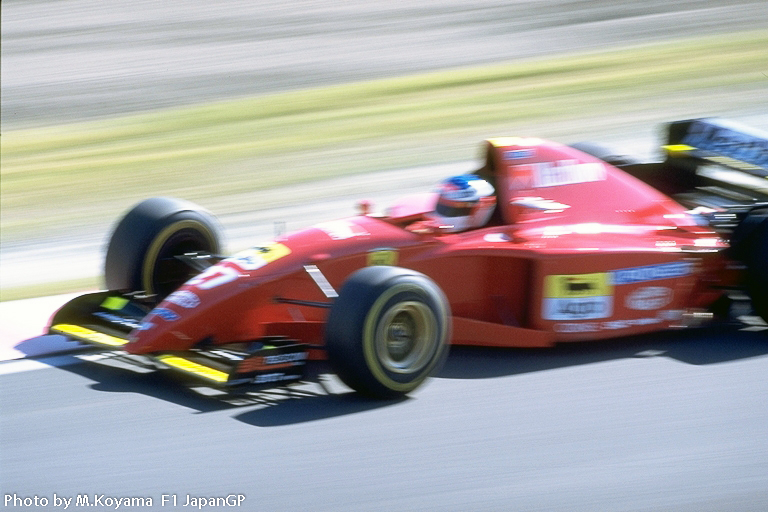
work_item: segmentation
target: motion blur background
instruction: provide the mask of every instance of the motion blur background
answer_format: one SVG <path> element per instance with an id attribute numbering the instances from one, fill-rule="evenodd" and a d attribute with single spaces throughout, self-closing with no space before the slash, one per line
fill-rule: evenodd
<path id="1" fill-rule="evenodd" d="M 276 226 L 290 230 L 353 213 L 355 199 L 372 197 L 380 210 L 394 197 L 429 187 L 441 177 L 472 168 L 480 140 L 499 135 L 535 135 L 570 143 L 590 139 L 651 158 L 659 124 L 673 119 L 720 115 L 768 129 L 768 3 L 764 0 L 475 0 L 372 1 L 3 0 L 0 165 L 0 300 L 0 328 L 14 325 L 42 308 L 12 299 L 97 287 L 108 233 L 120 214 L 145 197 L 167 195 L 194 200 L 219 215 L 232 251 L 272 236 Z M 690 512 L 765 511 L 768 507 L 768 360 L 765 333 L 709 328 L 535 351 L 455 348 L 440 374 L 406 401 L 363 401 L 329 376 L 329 395 L 312 383 L 294 392 L 216 399 L 198 395 L 158 373 L 137 374 L 109 360 L 85 365 L 75 355 L 0 363 L 0 494 L 20 497 L 93 495 L 151 497 L 161 511 L 161 495 L 221 496 L 246 493 L 245 510 L 379 511 L 384 510 L 497 511 L 501 510 Z M 49 349 L 50 336 L 26 343 Z M 42 317 L 31 325 L 37 333 L 46 321 Z"/>
<path id="2" fill-rule="evenodd" d="M 413 4 L 394 2 L 241 1 L 207 2 L 189 0 L 122 2 L 87 0 L 7 0 L 2 3 L 2 155 L 0 295 L 3 300 L 98 286 L 103 247 L 113 223 L 129 207 L 148 196 L 169 195 L 196 201 L 219 215 L 228 232 L 232 251 L 272 235 L 276 221 L 290 229 L 352 213 L 354 199 L 371 195 L 381 208 L 397 192 L 426 188 L 455 168 L 437 165 L 475 159 L 478 142 L 490 136 L 524 134 L 572 142 L 587 139 L 619 144 L 626 151 L 651 154 L 659 123 L 677 118 L 717 115 L 760 121 L 768 99 L 768 5 L 762 0 L 614 1 L 555 0 L 499 1 L 426 0 Z"/>

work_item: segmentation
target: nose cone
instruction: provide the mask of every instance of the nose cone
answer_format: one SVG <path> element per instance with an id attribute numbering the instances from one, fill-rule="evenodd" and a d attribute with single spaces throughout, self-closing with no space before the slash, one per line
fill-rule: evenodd
<path id="1" fill-rule="evenodd" d="M 218 342 L 234 340 L 237 336 L 247 310 L 260 296 L 258 289 L 262 284 L 290 271 L 296 266 L 296 256 L 286 244 L 277 241 L 243 251 L 210 267 L 184 284 L 180 289 L 172 293 L 145 317 L 140 327 L 132 332 L 125 349 L 131 353 L 140 354 L 170 350 L 186 350 L 201 342 L 211 341 Z"/>
<path id="2" fill-rule="evenodd" d="M 186 350 L 210 337 L 221 338 L 224 332 L 231 323 L 227 318 L 238 313 L 237 303 L 228 300 L 242 290 L 240 284 L 247 276 L 236 266 L 225 260 L 202 273 L 168 296 L 144 318 L 140 326 L 132 332 L 124 349 L 130 353 L 141 354 L 171 350 Z M 224 301 L 228 302 L 226 306 L 221 305 Z"/>
<path id="3" fill-rule="evenodd" d="M 186 350 L 192 346 L 198 341 L 191 334 L 190 326 L 203 303 L 197 292 L 183 288 L 171 294 L 148 314 L 142 321 L 139 327 L 132 331 L 129 337 L 129 343 L 124 347 L 127 352 L 135 354 L 143 354 L 166 350 Z"/>

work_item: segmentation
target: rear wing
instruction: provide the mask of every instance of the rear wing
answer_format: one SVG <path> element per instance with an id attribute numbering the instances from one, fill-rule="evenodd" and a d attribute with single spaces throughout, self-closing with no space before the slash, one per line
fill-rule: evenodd
<path id="1" fill-rule="evenodd" d="M 666 126 L 666 144 L 662 146 L 666 157 L 662 165 L 663 173 L 676 185 L 682 185 L 672 195 L 676 200 L 692 209 L 701 206 L 719 211 L 718 220 L 713 223 L 715 227 L 727 232 L 731 230 L 748 211 L 755 207 L 768 204 L 768 133 L 736 122 L 717 118 L 703 118 L 673 122 Z"/>
<path id="2" fill-rule="evenodd" d="M 587 151 L 657 189 L 690 210 L 710 213 L 704 213 L 710 226 L 727 236 L 750 210 L 768 205 L 768 133 L 736 122 L 717 118 L 702 118 L 671 122 L 664 126 L 661 146 L 664 161 L 640 162 L 599 147 Z"/>
<path id="3" fill-rule="evenodd" d="M 669 160 L 682 158 L 692 160 L 699 164 L 711 163 L 744 172 L 762 179 L 768 177 L 768 133 L 733 121 L 715 118 L 697 119 L 673 122 L 667 125 L 667 142 L 663 147 Z"/>

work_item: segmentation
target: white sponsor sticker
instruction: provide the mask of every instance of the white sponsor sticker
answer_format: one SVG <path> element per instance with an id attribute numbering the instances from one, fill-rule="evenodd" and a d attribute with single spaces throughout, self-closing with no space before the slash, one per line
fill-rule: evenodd
<path id="1" fill-rule="evenodd" d="M 333 221 L 321 223 L 314 226 L 316 228 L 326 233 L 332 240 L 343 240 L 359 236 L 365 236 L 370 234 L 363 228 L 352 222 L 344 220 L 340 220 L 336 221 Z"/>
<path id="2" fill-rule="evenodd" d="M 625 300 L 625 306 L 630 309 L 644 311 L 657 310 L 666 306 L 672 301 L 673 295 L 673 291 L 667 287 L 648 286 L 639 288 L 627 296 Z"/>
<path id="3" fill-rule="evenodd" d="M 599 324 L 595 323 L 588 322 L 586 323 L 558 323 L 553 326 L 554 331 L 560 333 L 575 333 L 594 332 L 598 332 L 600 328 Z"/>
<path id="4" fill-rule="evenodd" d="M 657 324 L 663 321 L 661 318 L 650 318 L 631 319 L 625 320 L 618 320 L 599 322 L 569 323 L 558 323 L 553 326 L 554 331 L 560 333 L 585 333 L 596 332 L 606 330 L 610 331 L 615 330 L 626 329 L 638 326 L 643 326 Z"/>
<path id="5" fill-rule="evenodd" d="M 621 269 L 611 272 L 612 278 L 613 285 L 621 285 L 687 276 L 692 273 L 692 263 L 683 261 Z"/>
<path id="6" fill-rule="evenodd" d="M 200 305 L 200 298 L 193 292 L 185 290 L 181 290 L 173 292 L 164 300 L 190 310 Z"/>
<path id="7" fill-rule="evenodd" d="M 483 239 L 485 242 L 494 243 L 505 243 L 511 241 L 510 237 L 503 233 L 492 233 L 484 236 Z"/>
<path id="8" fill-rule="evenodd" d="M 562 160 L 554 162 L 544 162 L 533 164 L 533 187 L 538 188 L 601 181 L 606 179 L 606 171 L 603 164 L 597 162 L 581 163 L 576 160 Z"/>
<path id="9" fill-rule="evenodd" d="M 590 297 L 552 298 L 544 298 L 542 315 L 544 319 L 553 320 L 590 320 L 611 317 L 613 308 L 613 297 L 609 296 L 592 296 Z"/>

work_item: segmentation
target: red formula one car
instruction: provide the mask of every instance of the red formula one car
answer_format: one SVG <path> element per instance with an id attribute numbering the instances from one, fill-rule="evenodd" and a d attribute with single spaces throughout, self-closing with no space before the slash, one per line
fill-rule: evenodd
<path id="1" fill-rule="evenodd" d="M 535 138 L 514 137 L 490 139 L 484 143 L 485 164 L 474 173 L 447 179 L 437 191 L 402 200 L 381 216 L 366 213 L 292 233 L 226 258 L 221 256 L 214 218 L 204 210 L 184 201 L 156 197 L 140 203 L 117 224 L 108 247 L 105 272 L 108 291 L 84 295 L 65 305 L 52 319 L 49 332 L 134 355 L 221 387 L 284 385 L 302 379 L 308 360 L 327 359 L 340 378 L 353 389 L 374 397 L 393 397 L 411 392 L 441 364 L 449 343 L 503 347 L 545 347 L 561 342 L 595 340 L 686 326 L 726 311 L 732 292 L 747 291 L 758 314 L 768 319 L 768 135 L 714 118 L 670 123 L 663 162 L 637 163 L 587 143 L 571 147 Z"/>

